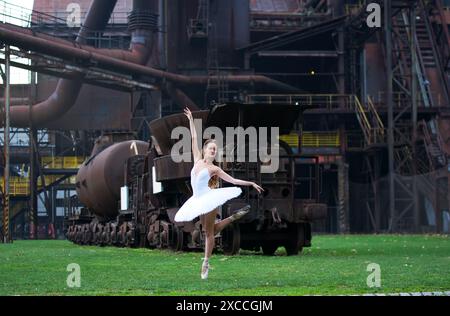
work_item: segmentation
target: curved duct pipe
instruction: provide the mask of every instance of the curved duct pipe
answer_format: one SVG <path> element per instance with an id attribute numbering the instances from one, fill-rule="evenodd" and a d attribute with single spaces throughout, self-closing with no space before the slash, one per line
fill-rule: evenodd
<path id="1" fill-rule="evenodd" d="M 81 80 L 83 76 L 80 74 L 78 79 L 72 80 L 60 79 L 55 90 L 48 99 L 31 107 L 31 114 L 29 106 L 23 105 L 11 107 L 11 126 L 20 127 L 26 127 L 31 123 L 37 127 L 62 115 L 73 106 L 80 91 L 82 84 Z M 90 30 L 99 30 L 104 29 L 108 22 L 117 0 L 94 0 L 91 4 L 84 23 L 80 29 L 76 39 L 76 43 L 85 44 Z"/>
<path id="2" fill-rule="evenodd" d="M 125 60 L 126 62 L 143 64 L 149 59 L 150 49 L 152 47 L 151 38 L 152 33 L 157 27 L 157 15 L 151 13 L 155 1 L 133 1 L 133 10 L 130 16 L 130 29 L 132 33 L 132 39 L 129 51 L 98 49 L 92 47 L 86 46 L 86 39 L 89 35 L 90 30 L 103 30 L 106 26 L 115 7 L 117 0 L 93 0 L 86 16 L 85 21 L 78 34 L 76 40 L 78 46 L 90 51 L 98 51 L 105 55 L 109 55 L 111 59 L 118 58 Z M 55 119 L 66 113 L 75 103 L 81 89 L 83 74 L 78 74 L 77 79 L 72 80 L 64 79 L 60 79 L 54 92 L 48 99 L 31 107 L 31 113 L 29 106 L 25 105 L 15 106 L 11 108 L 11 126 L 20 127 L 24 127 L 29 126 L 30 122 L 36 127 L 43 127 L 46 123 Z M 55 39 L 49 36 L 42 36 L 38 38 L 32 33 L 28 35 L 24 32 L 24 36 L 35 37 L 35 40 L 58 45 L 70 47 L 62 40 Z"/>

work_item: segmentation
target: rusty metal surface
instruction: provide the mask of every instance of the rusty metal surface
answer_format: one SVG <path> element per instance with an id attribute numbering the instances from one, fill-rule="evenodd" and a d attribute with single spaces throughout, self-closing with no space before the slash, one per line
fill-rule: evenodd
<path id="1" fill-rule="evenodd" d="M 213 24 L 213 29 L 210 33 L 211 38 L 210 42 L 210 49 L 217 49 L 218 53 L 218 62 L 221 67 L 227 66 L 232 67 L 239 65 L 241 61 L 241 57 L 235 49 L 246 46 L 250 43 L 250 26 L 248 20 L 250 12 L 248 0 L 237 0 L 219 1 L 221 0 L 211 2 L 211 16 L 210 20 Z"/>
<path id="2" fill-rule="evenodd" d="M 170 155 L 164 156 L 154 159 L 154 165 L 156 169 L 156 181 L 165 181 L 185 179 L 189 179 L 190 175 L 191 168 L 193 167 L 193 164 L 187 162 L 175 163 Z"/>
<path id="3" fill-rule="evenodd" d="M 186 26 L 189 25 L 189 19 L 197 16 L 197 7 L 198 1 L 173 0 L 171 1 L 166 1 L 167 11 L 171 13 L 167 15 L 166 26 L 167 24 L 165 40 L 167 43 L 167 48 L 166 52 L 167 56 L 167 62 L 168 70 L 172 72 L 178 72 L 182 70 L 197 69 L 204 69 L 206 66 L 206 59 L 207 57 L 204 44 L 196 45 L 190 45 L 188 36 L 186 36 Z"/>

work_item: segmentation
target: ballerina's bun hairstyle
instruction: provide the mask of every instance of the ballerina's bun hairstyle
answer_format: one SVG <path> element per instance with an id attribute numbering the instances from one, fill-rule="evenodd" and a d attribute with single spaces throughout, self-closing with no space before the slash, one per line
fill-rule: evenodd
<path id="1" fill-rule="evenodd" d="M 217 188 L 219 185 L 219 180 L 218 176 L 214 176 L 209 180 L 208 185 L 211 188 Z M 203 144 L 202 156 L 204 155 L 204 151 L 208 145 L 208 144 L 213 143 L 217 145 L 216 140 L 214 139 L 209 139 Z M 217 166 L 218 164 L 214 159 L 213 164 Z"/>

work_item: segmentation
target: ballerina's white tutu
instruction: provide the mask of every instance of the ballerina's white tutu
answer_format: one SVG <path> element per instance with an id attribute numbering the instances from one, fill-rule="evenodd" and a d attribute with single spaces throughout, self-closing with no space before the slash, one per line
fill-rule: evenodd
<path id="1" fill-rule="evenodd" d="M 177 222 L 183 222 L 190 221 L 199 216 L 210 212 L 227 201 L 236 197 L 242 193 L 242 189 L 238 187 L 230 187 L 213 189 L 209 188 L 208 184 L 210 177 L 208 169 L 204 167 L 196 176 L 193 172 L 193 168 L 191 171 L 191 184 L 193 191 L 193 196 L 187 200 L 177 212 L 174 220 Z"/>

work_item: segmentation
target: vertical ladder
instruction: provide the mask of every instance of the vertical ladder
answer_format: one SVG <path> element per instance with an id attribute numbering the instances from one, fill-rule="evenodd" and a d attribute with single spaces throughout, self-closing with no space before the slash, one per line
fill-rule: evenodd
<path id="1" fill-rule="evenodd" d="M 217 91 L 216 98 L 216 103 L 222 103 L 228 101 L 228 91 L 229 89 L 228 82 L 226 79 L 226 74 L 221 70 L 219 61 L 218 46 L 218 39 L 217 34 L 216 27 L 215 23 L 210 23 L 211 30 L 211 34 L 208 45 L 207 54 L 207 70 L 208 76 L 207 85 L 205 93 L 205 106 L 208 101 L 209 97 L 212 95 L 211 91 Z"/>

